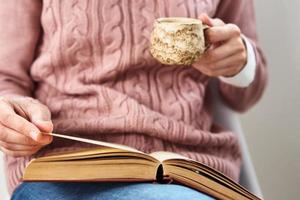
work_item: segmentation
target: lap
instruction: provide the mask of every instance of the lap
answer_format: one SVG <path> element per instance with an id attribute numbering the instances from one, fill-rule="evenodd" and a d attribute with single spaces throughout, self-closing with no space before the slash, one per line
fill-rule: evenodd
<path id="1" fill-rule="evenodd" d="M 66 200 L 70 199 L 74 200 L 78 199 L 93 200 L 102 200 L 106 199 L 117 200 L 147 200 L 160 200 L 164 199 L 175 200 L 181 199 L 198 200 L 213 200 L 213 198 L 190 188 L 184 186 L 173 184 L 164 184 L 142 183 L 60 183 L 52 182 L 54 183 L 46 182 L 27 182 L 21 184 L 16 190 L 12 196 L 12 200 L 37 200 L 41 199 L 62 200 Z"/>

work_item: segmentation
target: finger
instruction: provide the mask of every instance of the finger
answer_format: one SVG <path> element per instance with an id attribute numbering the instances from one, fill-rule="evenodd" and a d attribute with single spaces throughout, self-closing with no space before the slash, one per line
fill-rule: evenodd
<path id="1" fill-rule="evenodd" d="M 45 140 L 47 141 L 51 140 L 52 142 L 52 136 L 44 136 L 38 128 L 33 124 L 24 118 L 20 116 L 15 113 L 15 108 L 17 108 L 13 106 L 19 105 L 17 101 L 17 100 L 21 98 L 16 98 L 12 100 L 12 103 L 2 100 L 0 102 L 0 108 L 1 112 L 0 119 L 0 123 L 4 126 L 8 128 L 12 129 L 19 133 L 32 138 L 34 140 L 38 142 L 38 143 L 45 144 Z M 30 102 L 28 99 L 30 98 L 26 98 L 21 102 Z"/>
<path id="2" fill-rule="evenodd" d="M 30 137 L 30 133 L 36 133 L 40 132 L 39 129 L 22 117 L 16 114 L 14 109 L 13 103 L 8 102 L 4 101 L 1 101 L 0 104 L 1 115 L 0 116 L 0 122 L 3 126 L 16 130 L 16 131 L 21 133 L 25 132 L 24 136 L 25 135 L 26 135 Z"/>
<path id="3" fill-rule="evenodd" d="M 43 135 L 37 127 L 20 116 L 16 114 L 12 113 L 2 113 L 0 116 L 0 123 L 2 124 L 3 132 L 1 133 L 2 137 L 11 137 L 6 135 L 8 135 L 8 129 L 11 129 L 23 135 L 31 138 L 35 141 L 42 144 L 45 144 L 45 140 L 51 140 L 48 138 L 52 138 L 52 137 L 47 135 Z"/>
<path id="4" fill-rule="evenodd" d="M 235 25 L 233 24 L 227 24 L 223 26 L 214 27 L 210 28 L 205 31 L 205 37 L 207 42 L 210 43 L 214 44 L 215 43 L 226 41 L 234 37 L 240 37 L 241 33 L 240 29 Z"/>
<path id="5" fill-rule="evenodd" d="M 26 145 L 18 144 L 11 143 L 1 142 L 0 140 L 0 146 L 12 151 L 34 151 L 39 149 L 43 146 L 39 145 L 33 145 L 35 146 L 30 145 Z"/>
<path id="6" fill-rule="evenodd" d="M 233 75 L 237 73 L 236 70 L 235 72 L 236 68 L 231 66 L 232 67 L 226 67 L 226 69 L 224 68 L 219 70 L 215 70 L 203 69 L 201 72 L 206 75 L 212 77 L 220 77 L 218 76 L 230 77 L 235 76 Z"/>
<path id="7" fill-rule="evenodd" d="M 39 129 L 31 123 L 29 122 L 25 119 L 18 115 L 14 113 L 2 113 L 0 116 L 0 121 L 2 125 L 6 127 L 14 130 L 26 136 L 30 137 L 36 141 L 37 141 L 40 133 Z"/>
<path id="8" fill-rule="evenodd" d="M 18 144 L 27 145 L 32 145 L 30 146 L 39 145 L 44 145 L 48 144 L 52 142 L 52 137 L 50 137 L 47 135 L 42 135 L 43 137 L 38 142 L 32 139 L 32 138 L 19 133 L 14 130 L 4 126 L 0 124 L 0 140 L 3 142 Z"/>
<path id="9" fill-rule="evenodd" d="M 9 156 L 16 157 L 20 157 L 29 156 L 34 154 L 39 150 L 33 151 L 12 151 L 7 149 L 3 147 L 0 147 L 0 150 L 5 154 Z"/>
<path id="10" fill-rule="evenodd" d="M 244 66 L 246 64 L 247 60 L 247 56 L 245 52 L 243 53 L 239 53 L 233 54 L 233 55 L 226 58 L 210 64 L 210 69 L 215 70 L 220 70 L 225 68 L 225 69 L 229 66 L 236 66 L 234 67 L 241 65 L 239 66 Z"/>
<path id="11" fill-rule="evenodd" d="M 235 55 L 229 57 L 223 60 L 213 63 L 201 65 L 197 66 L 200 71 L 209 76 L 214 76 L 212 77 L 221 76 L 231 76 L 237 74 L 243 67 L 247 63 L 245 63 L 243 58 L 244 56 L 239 54 L 235 54 Z"/>
<path id="12" fill-rule="evenodd" d="M 199 60 L 199 62 L 210 63 L 219 61 L 229 57 L 237 53 L 241 52 L 246 51 L 245 46 L 242 40 L 242 39 L 237 40 L 235 39 L 231 39 L 233 40 L 229 40 L 225 43 L 215 48 L 212 48 L 206 51 L 203 55 Z"/>
<path id="13" fill-rule="evenodd" d="M 20 101 L 14 104 L 17 110 L 21 110 L 20 111 L 25 113 L 25 114 L 31 122 L 39 128 L 41 132 L 46 132 L 48 133 L 53 131 L 53 125 L 51 121 L 51 114 L 48 108 L 42 104 L 35 100 L 31 99 L 32 100 L 21 101 L 20 103 Z"/>
<path id="14" fill-rule="evenodd" d="M 224 67 L 217 70 L 214 70 L 213 75 L 215 77 L 223 76 L 226 77 L 232 77 L 239 73 L 242 69 L 243 67 L 241 66 L 237 68 L 236 66 L 231 66 L 233 65 L 225 67 Z"/>

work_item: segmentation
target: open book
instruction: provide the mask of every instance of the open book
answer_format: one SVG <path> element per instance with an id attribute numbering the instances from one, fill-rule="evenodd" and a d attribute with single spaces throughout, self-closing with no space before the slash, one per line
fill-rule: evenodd
<path id="1" fill-rule="evenodd" d="M 155 152 L 150 154 L 146 154 L 135 149 L 122 145 L 115 144 L 97 141 L 74 137 L 56 134 L 51 135 L 95 144 L 100 146 L 95 148 L 38 158 L 31 161 L 28 165 L 23 176 L 23 181 L 70 181 L 74 182 L 81 181 L 94 181 L 117 182 L 121 181 L 128 182 L 138 182 L 151 181 L 165 183 L 175 182 L 183 184 L 219 199 L 230 200 L 244 200 L 249 199 L 258 200 L 259 198 L 252 194 L 244 188 L 232 180 L 221 173 L 205 165 L 198 162 L 174 153 L 166 152 Z"/>

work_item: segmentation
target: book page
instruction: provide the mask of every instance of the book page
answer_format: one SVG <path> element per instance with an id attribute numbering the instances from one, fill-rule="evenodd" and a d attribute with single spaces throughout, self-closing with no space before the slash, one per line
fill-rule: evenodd
<path id="1" fill-rule="evenodd" d="M 63 153 L 59 153 L 45 156 L 37 158 L 38 161 L 46 162 L 51 161 L 62 161 L 78 159 L 89 159 L 100 158 L 104 157 L 112 159 L 119 156 L 128 157 L 139 159 L 144 159 L 156 163 L 159 161 L 148 154 L 137 150 L 128 146 L 117 144 L 99 141 L 88 139 L 77 137 L 67 135 L 63 135 L 54 133 L 50 133 L 49 135 L 66 139 L 97 145 L 95 148 L 84 148 L 79 150 L 71 151 L 67 151 Z"/>
<path id="2" fill-rule="evenodd" d="M 192 160 L 188 158 L 181 155 L 175 153 L 162 151 L 157 151 L 159 152 L 154 152 L 150 154 L 149 155 L 155 158 L 161 162 L 165 161 L 166 160 L 173 159 L 177 159 L 190 160 Z"/>
<path id="3" fill-rule="evenodd" d="M 51 136 L 67 139 L 82 142 L 96 145 L 106 147 L 112 148 L 119 149 L 127 151 L 142 153 L 144 152 L 138 151 L 138 150 L 131 147 L 119 144 L 105 142 L 94 140 L 83 138 L 73 136 L 65 135 L 54 133 L 45 133 L 43 134 L 53 135 Z"/>

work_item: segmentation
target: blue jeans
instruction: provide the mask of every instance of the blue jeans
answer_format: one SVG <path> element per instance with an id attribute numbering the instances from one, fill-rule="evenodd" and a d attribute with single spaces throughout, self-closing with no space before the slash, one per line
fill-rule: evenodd
<path id="1" fill-rule="evenodd" d="M 164 184 L 142 183 L 71 183 L 27 182 L 22 184 L 13 192 L 12 200 L 83 200 L 180 200 L 184 199 L 191 200 L 213 200 L 213 198 L 190 188 L 184 186 L 173 184 Z"/>

